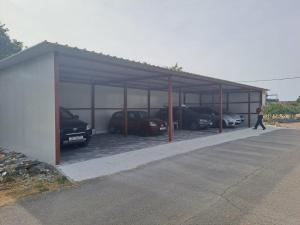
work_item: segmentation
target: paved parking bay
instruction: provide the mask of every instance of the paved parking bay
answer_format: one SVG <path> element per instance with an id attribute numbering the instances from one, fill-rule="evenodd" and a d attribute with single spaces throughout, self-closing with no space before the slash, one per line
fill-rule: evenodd
<path id="1" fill-rule="evenodd" d="M 102 157 L 96 157 L 82 161 L 69 162 L 65 162 L 58 167 L 64 174 L 73 180 L 77 181 L 81 181 L 98 177 L 112 174 L 136 168 L 152 162 L 160 160 L 180 154 L 182 154 L 193 151 L 198 149 L 223 143 L 244 138 L 255 136 L 269 132 L 275 129 L 275 127 L 270 127 L 266 130 L 254 130 L 249 128 L 245 129 L 236 129 L 229 132 L 224 132 L 221 134 L 209 135 L 205 135 L 179 141 L 175 141 L 171 143 L 166 142 L 154 145 L 155 146 L 147 145 L 146 140 L 143 144 L 142 140 L 140 143 L 143 147 L 143 148 L 128 151 L 125 145 L 121 145 L 126 151 L 111 155 L 107 154 Z M 140 142 L 134 142 L 136 146 Z M 98 151 L 94 152 L 98 154 Z M 136 141 L 136 136 L 134 140 Z"/>
<path id="2" fill-rule="evenodd" d="M 88 146 L 84 147 L 72 146 L 62 148 L 61 157 L 62 163 L 68 163 L 68 164 L 91 159 L 104 157 L 132 151 L 138 150 L 149 147 L 163 144 L 168 143 L 168 137 L 166 132 L 165 134 L 157 136 L 153 136 L 145 137 L 133 135 L 129 135 L 126 137 L 120 134 L 98 134 L 93 136 Z M 218 134 L 218 129 L 210 128 L 212 129 L 194 131 L 184 130 L 175 130 L 174 135 L 174 141 L 180 141 L 193 139 L 206 136 Z M 228 132 L 235 131 L 239 129 L 245 129 L 242 127 L 238 128 L 232 128 L 224 129 L 224 132 Z"/>
<path id="3" fill-rule="evenodd" d="M 282 224 L 296 225 L 300 224 L 300 183 L 299 179 L 300 167 L 300 130 L 286 129 L 280 129 L 259 135 L 207 147 L 148 164 L 130 171 L 123 172 L 82 183 L 74 188 L 46 194 L 36 197 L 27 199 L 15 205 L 0 208 L 0 224 L 45 225 L 69 224 L 76 225 L 102 224 L 109 225 L 176 225 L 209 224 L 219 225 Z"/>

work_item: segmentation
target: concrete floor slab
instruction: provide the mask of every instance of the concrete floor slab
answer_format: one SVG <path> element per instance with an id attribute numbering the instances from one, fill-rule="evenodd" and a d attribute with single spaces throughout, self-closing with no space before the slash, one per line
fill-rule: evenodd
<path id="1" fill-rule="evenodd" d="M 97 158 L 105 157 L 127 152 L 139 150 L 149 147 L 152 147 L 168 143 L 168 135 L 167 133 L 160 135 L 154 136 L 150 136 L 142 137 L 144 136 L 131 135 L 125 136 L 121 134 L 106 134 L 97 134 L 92 136 L 90 143 L 86 146 L 82 147 L 74 145 L 62 148 L 61 155 L 62 164 L 71 164 L 77 162 L 84 161 Z M 187 130 L 175 130 L 173 142 L 181 141 L 186 140 L 218 134 L 218 129 L 214 128 L 209 128 L 211 129 L 193 131 Z M 243 128 L 234 128 L 232 129 L 225 129 L 224 132 L 228 132 Z"/>
<path id="2" fill-rule="evenodd" d="M 264 131 L 263 130 L 243 129 L 208 136 L 170 143 L 158 145 L 134 151 L 131 151 L 106 157 L 92 159 L 80 162 L 77 162 L 69 164 L 63 164 L 58 167 L 66 176 L 75 181 L 81 181 L 94 178 L 108 175 L 124 171 L 133 169 L 151 162 L 160 160 L 180 154 L 183 154 L 198 149 L 240 139 L 257 136 L 261 134 L 283 128 L 268 127 L 268 129 Z"/>

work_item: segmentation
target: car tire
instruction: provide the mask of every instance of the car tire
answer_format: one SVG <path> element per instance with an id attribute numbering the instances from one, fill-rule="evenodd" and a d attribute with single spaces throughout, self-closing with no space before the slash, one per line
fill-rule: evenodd
<path id="1" fill-rule="evenodd" d="M 118 133 L 117 129 L 114 127 L 109 127 L 108 131 L 109 129 L 109 133 L 114 134 Z"/>
<path id="2" fill-rule="evenodd" d="M 77 144 L 81 147 L 85 147 L 89 144 L 90 140 L 90 139 L 89 137 L 86 141 L 79 144 Z"/>
<path id="3" fill-rule="evenodd" d="M 197 130 L 199 127 L 198 123 L 194 121 L 195 122 L 192 122 L 190 126 L 190 130 Z"/>
<path id="4" fill-rule="evenodd" d="M 141 130 L 143 131 L 139 132 L 140 136 L 145 137 L 150 135 L 145 131 Z"/>

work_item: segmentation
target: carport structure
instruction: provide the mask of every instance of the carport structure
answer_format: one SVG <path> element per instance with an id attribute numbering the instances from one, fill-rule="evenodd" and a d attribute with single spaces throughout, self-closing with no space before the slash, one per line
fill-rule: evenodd
<path id="1" fill-rule="evenodd" d="M 169 69 L 115 57 L 45 41 L 39 44 L 0 62 L 0 84 L 2 76 L 7 85 L 0 86 L 0 91 L 13 101 L 19 96 L 11 96 L 6 93 L 6 89 L 10 83 L 15 81 L 7 81 L 5 75 L 13 70 L 12 66 L 17 65 L 21 67 L 29 61 L 38 60 L 46 57 L 49 79 L 46 81 L 51 83 L 49 94 L 55 97 L 48 102 L 39 103 L 46 100 L 36 100 L 36 105 L 53 104 L 54 114 L 51 121 L 55 123 L 51 128 L 55 132 L 53 137 L 55 153 L 53 159 L 46 159 L 45 156 L 40 157 L 42 160 L 57 164 L 60 162 L 60 107 L 71 102 L 84 102 L 83 106 L 72 106 L 66 107 L 86 119 L 97 132 L 102 130 L 98 127 L 103 127 L 96 114 L 104 110 L 117 110 L 119 107 L 105 107 L 99 99 L 105 96 L 110 96 L 109 100 L 117 99 L 122 102 L 122 109 L 124 113 L 124 136 L 128 133 L 127 125 L 128 95 L 128 90 L 137 90 L 136 97 L 140 95 L 138 90 L 143 91 L 146 102 L 146 107 L 130 107 L 146 110 L 150 118 L 151 110 L 162 108 L 163 105 L 152 107 L 152 98 L 161 98 L 163 92 L 167 97 L 165 106 L 168 107 L 168 140 L 172 142 L 173 134 L 173 111 L 174 102 L 179 108 L 183 105 L 194 105 L 211 106 L 218 109 L 220 117 L 219 132 L 222 132 L 222 111 L 224 110 L 247 115 L 246 122 L 249 128 L 254 121 L 255 107 L 264 104 L 265 89 L 233 82 L 185 72 L 175 71 Z M 38 77 L 43 75 L 43 70 L 34 69 L 40 62 L 30 68 Z M 86 91 L 88 100 L 74 97 Z M 3 125 L 8 116 L 1 115 L 0 120 L 0 125 Z M 32 76 L 31 85 L 39 85 L 38 80 Z M 32 94 L 38 95 L 44 91 L 41 87 Z M 3 141 L 5 147 L 10 147 L 9 143 L 0 139 L 0 147 Z M 9 105 L 9 100 L 0 97 L 0 101 Z M 23 69 L 19 79 L 22 80 L 27 71 Z M 182 115 L 179 120 L 179 128 L 182 124 Z M 113 90 L 118 90 L 118 98 Z M 20 149 L 22 144 L 13 147 Z M 32 154 L 39 159 L 39 154 Z M 122 90 L 122 97 L 120 100 L 120 90 Z M 30 106 L 30 99 L 26 100 Z M 8 114 L 4 110 L 1 114 Z M 48 85 L 44 81 L 42 85 Z M 6 130 L 0 130 L 2 134 Z"/>

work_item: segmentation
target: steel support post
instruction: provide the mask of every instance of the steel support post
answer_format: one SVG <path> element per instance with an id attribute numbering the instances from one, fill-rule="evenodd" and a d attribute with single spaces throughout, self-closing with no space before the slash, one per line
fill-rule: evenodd
<path id="1" fill-rule="evenodd" d="M 168 139 L 170 143 L 173 139 L 173 131 L 174 127 L 173 122 L 173 98 L 172 77 L 168 77 Z"/>

